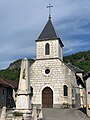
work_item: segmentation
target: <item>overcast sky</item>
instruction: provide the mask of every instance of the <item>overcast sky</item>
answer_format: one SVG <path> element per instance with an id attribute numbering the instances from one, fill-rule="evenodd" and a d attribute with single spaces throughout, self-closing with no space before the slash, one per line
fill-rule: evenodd
<path id="1" fill-rule="evenodd" d="M 66 55 L 82 51 L 90 50 L 90 0 L 0 0 L 0 69 L 4 69 L 8 67 L 10 63 L 18 59 L 27 57 L 28 58 L 35 58 L 35 41 L 38 37 L 47 22 L 48 18 L 48 9 L 45 7 L 50 3 L 54 6 L 51 10 L 52 21 L 56 30 L 58 33 L 64 45 L 64 49 L 63 51 L 64 55 Z"/>

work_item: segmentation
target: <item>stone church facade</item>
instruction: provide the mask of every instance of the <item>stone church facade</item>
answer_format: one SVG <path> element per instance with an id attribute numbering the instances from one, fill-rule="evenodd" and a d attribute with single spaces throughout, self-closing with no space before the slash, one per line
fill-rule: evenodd
<path id="1" fill-rule="evenodd" d="M 49 18 L 49 19 L 43 30 L 36 41 L 36 60 L 30 67 L 30 82 L 31 86 L 33 89 L 33 93 L 32 102 L 33 104 L 38 106 L 39 107 L 45 107 L 49 108 L 50 107 L 54 107 L 59 108 L 64 106 L 65 105 L 69 106 L 70 107 L 75 105 L 76 106 L 80 106 L 80 89 L 77 83 L 76 78 L 75 71 L 66 65 L 67 64 L 63 62 L 63 57 L 62 53 L 64 45 L 63 44 L 61 40 L 56 33 L 56 32 L 52 23 L 51 18 Z"/>

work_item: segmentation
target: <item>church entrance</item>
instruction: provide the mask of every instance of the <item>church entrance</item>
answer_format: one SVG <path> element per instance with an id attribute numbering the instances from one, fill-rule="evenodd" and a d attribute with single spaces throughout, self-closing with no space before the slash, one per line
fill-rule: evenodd
<path id="1" fill-rule="evenodd" d="M 45 108 L 52 108 L 53 106 L 53 92 L 51 88 L 47 87 L 43 89 L 42 94 L 42 107 Z"/>

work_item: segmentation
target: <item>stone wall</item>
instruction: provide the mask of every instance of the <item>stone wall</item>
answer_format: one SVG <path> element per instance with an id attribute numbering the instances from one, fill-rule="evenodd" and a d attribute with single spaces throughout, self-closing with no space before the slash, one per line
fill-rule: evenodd
<path id="1" fill-rule="evenodd" d="M 54 105 L 52 106 L 57 106 L 57 107 L 63 104 L 63 103 L 67 103 L 71 105 L 72 105 L 72 82 L 74 81 L 73 85 L 75 85 L 75 75 L 63 62 L 58 59 L 54 59 L 50 60 L 50 59 L 48 60 L 36 60 L 34 64 L 31 66 L 30 71 L 30 77 L 31 85 L 33 88 L 33 94 L 32 103 L 35 104 L 42 105 L 42 90 L 46 87 L 50 87 L 53 91 L 53 103 Z M 64 96 L 63 93 L 63 86 L 66 85 L 67 85 L 68 89 L 68 96 Z M 45 69 L 50 69 L 50 73 L 48 74 L 45 73 Z"/>
<path id="2" fill-rule="evenodd" d="M 61 59 L 62 61 L 62 49 L 59 43 L 59 42 L 58 38 L 56 41 L 56 39 L 54 40 L 42 41 L 38 41 L 36 44 L 36 53 L 37 51 L 36 56 L 37 54 L 36 59 L 40 59 L 51 58 L 57 58 L 57 57 Z M 45 55 L 45 44 L 48 43 L 50 44 L 50 55 Z"/>
<path id="3" fill-rule="evenodd" d="M 87 112 L 87 114 L 90 118 L 90 76 L 86 81 L 86 98 L 87 102 L 86 106 Z"/>

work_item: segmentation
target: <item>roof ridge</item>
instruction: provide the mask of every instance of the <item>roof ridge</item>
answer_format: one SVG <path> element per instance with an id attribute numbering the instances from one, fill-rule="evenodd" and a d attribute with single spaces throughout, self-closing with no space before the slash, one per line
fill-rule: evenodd
<path id="1" fill-rule="evenodd" d="M 67 62 L 68 67 L 69 67 L 75 71 L 78 72 L 85 72 L 77 66 L 74 65 L 69 62 L 68 64 Z"/>

